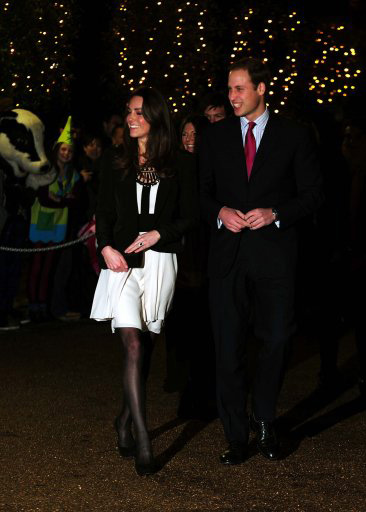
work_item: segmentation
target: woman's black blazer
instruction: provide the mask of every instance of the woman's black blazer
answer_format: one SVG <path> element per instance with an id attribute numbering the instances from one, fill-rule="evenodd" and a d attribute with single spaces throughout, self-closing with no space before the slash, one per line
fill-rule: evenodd
<path id="1" fill-rule="evenodd" d="M 125 254 L 124 250 L 135 240 L 139 233 L 139 224 L 136 188 L 136 172 L 131 170 L 125 177 L 120 169 L 106 168 L 102 172 L 96 216 L 96 232 L 101 268 L 107 268 L 100 252 L 105 246 L 110 246 L 122 253 L 130 268 L 142 267 L 143 263 L 143 253 L 133 254 Z M 185 233 L 197 226 L 199 215 L 199 204 L 197 186 L 197 177 L 195 159 L 191 154 L 180 151 L 175 156 L 173 168 L 174 172 L 171 177 L 161 178 L 156 199 L 154 227 L 161 235 L 160 241 L 150 249 L 160 252 L 178 253 L 183 250 Z"/>

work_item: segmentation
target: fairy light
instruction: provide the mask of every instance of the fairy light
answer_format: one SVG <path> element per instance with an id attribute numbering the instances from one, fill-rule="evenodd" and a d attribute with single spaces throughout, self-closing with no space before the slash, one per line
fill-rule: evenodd
<path id="1" fill-rule="evenodd" d="M 183 1 L 179 0 L 174 3 L 165 1 L 147 0 L 140 2 L 139 9 L 140 14 L 139 27 L 135 26 L 136 1 L 132 0 L 120 0 L 118 12 L 114 20 L 113 32 L 116 51 L 116 66 L 121 86 L 130 90 L 142 83 L 156 87 L 164 94 L 173 113 L 179 113 L 192 105 L 192 98 L 203 90 L 212 86 L 213 80 L 210 67 L 213 50 L 206 36 L 206 28 L 209 24 L 208 10 L 209 0 Z M 146 24 L 142 21 L 146 15 Z"/>
<path id="2" fill-rule="evenodd" d="M 34 105 L 38 109 L 52 98 L 60 96 L 62 101 L 67 101 L 64 91 L 68 92 L 70 83 L 71 45 L 72 32 L 75 31 L 76 25 L 69 7 L 74 0 L 66 0 L 62 2 L 52 1 L 39 1 L 31 0 L 22 6 L 22 18 L 29 21 L 25 28 L 23 24 L 22 31 L 27 30 L 27 38 L 18 38 L 19 26 L 19 8 L 16 4 L 16 0 L 7 0 L 0 8 L 0 14 L 2 18 L 2 38 L 1 45 L 4 51 L 0 53 L 0 63 L 2 70 L 2 82 L 5 93 L 9 92 L 15 99 L 17 104 L 26 105 L 29 109 Z"/>
<path id="3" fill-rule="evenodd" d="M 263 9 L 259 6 L 255 8 L 245 8 L 241 15 L 236 17 L 233 29 L 233 45 L 230 57 L 232 62 L 241 58 L 260 55 L 264 62 L 270 61 L 273 76 L 269 92 L 269 104 L 273 110 L 280 111 L 284 109 L 291 94 L 299 85 L 301 89 L 304 78 L 308 73 L 309 66 L 303 62 L 305 48 L 300 47 L 299 41 L 307 39 L 309 43 L 309 54 L 316 53 L 312 63 L 313 75 L 308 87 L 318 104 L 332 103 L 337 96 L 344 98 L 355 91 L 361 72 L 357 50 L 347 42 L 348 35 L 344 25 L 331 25 L 310 34 L 308 27 L 304 33 L 304 24 L 295 10 L 287 14 L 273 7 L 267 19 L 263 14 Z M 298 30 L 302 30 L 302 38 L 298 38 Z M 252 26 L 256 27 L 255 31 L 250 30 Z"/>
<path id="4" fill-rule="evenodd" d="M 298 68 L 298 60 L 299 56 L 297 31 L 302 22 L 298 17 L 297 12 L 284 13 L 280 11 L 274 11 L 267 17 L 263 16 L 263 9 L 259 7 L 251 8 L 245 7 L 241 15 L 234 18 L 233 38 L 234 42 L 230 57 L 232 62 L 243 58 L 260 56 L 264 62 L 277 62 L 277 69 L 272 68 L 273 76 L 268 93 L 270 98 L 269 105 L 275 110 L 280 111 L 285 108 L 291 90 L 297 85 L 299 73 Z M 273 44 L 276 43 L 276 54 L 273 60 Z M 253 26 L 257 27 L 255 31 L 251 30 Z"/>
<path id="5" fill-rule="evenodd" d="M 210 36 L 212 29 L 212 13 L 209 0 L 198 0 L 169 2 L 165 0 L 119 0 L 112 30 L 115 53 L 115 67 L 120 85 L 127 90 L 132 90 L 142 84 L 153 85 L 172 98 L 168 100 L 172 112 L 179 113 L 194 104 L 194 99 L 208 89 L 215 87 L 215 60 L 211 57 L 215 53 Z M 285 13 L 275 4 L 263 15 L 263 6 L 247 7 L 248 3 L 233 20 L 233 40 L 229 60 L 233 61 L 243 57 L 260 55 L 263 61 L 270 63 L 273 75 L 268 96 L 269 105 L 274 110 L 283 111 L 286 107 L 289 99 L 296 88 L 305 82 L 316 102 L 326 104 L 354 93 L 357 88 L 361 72 L 357 49 L 347 42 L 347 29 L 341 24 L 329 26 L 312 33 L 308 39 L 311 56 L 315 47 L 316 53 L 311 63 L 312 70 L 311 79 L 304 78 L 302 65 L 308 49 L 299 46 L 306 38 L 299 38 L 299 33 L 304 30 L 304 23 L 295 9 Z M 0 56 L 0 67 L 2 71 L 2 93 L 12 95 L 16 100 L 27 104 L 52 97 L 64 91 L 68 92 L 71 75 L 69 66 L 72 60 L 70 40 L 76 23 L 74 0 L 29 0 L 25 5 L 25 13 L 32 12 L 32 21 L 29 25 L 25 49 L 24 39 L 16 37 L 18 28 L 14 25 L 15 0 L 5 0 L 0 7 L 2 18 L 2 32 L 8 36 Z M 136 6 L 138 2 L 140 19 L 136 20 Z M 222 61 L 220 70 L 229 63 Z M 27 58 L 31 49 L 33 58 Z"/>
<path id="6" fill-rule="evenodd" d="M 337 98 L 344 98 L 355 91 L 357 83 L 361 73 L 358 56 L 354 47 L 348 47 L 346 42 L 347 37 L 344 31 L 345 27 L 342 25 L 338 26 L 334 24 L 325 28 L 317 30 L 316 39 L 316 55 L 313 62 L 313 76 L 308 85 L 309 91 L 315 95 L 316 103 L 321 104 L 334 101 Z"/>

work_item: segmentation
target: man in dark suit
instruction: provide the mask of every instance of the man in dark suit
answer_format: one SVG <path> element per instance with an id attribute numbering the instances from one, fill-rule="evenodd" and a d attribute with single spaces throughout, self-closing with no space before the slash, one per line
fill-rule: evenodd
<path id="1" fill-rule="evenodd" d="M 270 77 L 267 67 L 260 60 L 248 59 L 232 65 L 229 74 L 229 97 L 235 116 L 214 124 L 209 128 L 203 141 L 200 157 L 201 197 L 203 213 L 212 228 L 209 257 L 210 295 L 212 317 L 216 348 L 218 409 L 229 446 L 219 459 L 224 464 L 237 464 L 245 461 L 250 425 L 256 433 L 258 450 L 268 459 L 280 459 L 281 449 L 273 426 L 285 346 L 294 329 L 294 276 L 297 250 L 295 224 L 301 218 L 313 212 L 321 202 L 321 180 L 315 145 L 306 127 L 271 113 L 266 109 L 265 94 L 268 90 Z M 248 293 L 249 289 L 254 310 L 255 335 L 264 342 L 259 355 L 252 391 L 252 407 L 250 422 L 246 408 L 246 384 L 245 349 L 248 315 Z"/>

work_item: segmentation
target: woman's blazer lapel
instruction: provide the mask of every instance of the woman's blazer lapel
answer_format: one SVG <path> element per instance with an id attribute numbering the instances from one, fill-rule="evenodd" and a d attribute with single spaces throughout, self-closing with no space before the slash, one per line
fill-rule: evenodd
<path id="1" fill-rule="evenodd" d="M 125 216 L 127 211 L 129 216 L 138 215 L 137 195 L 136 190 L 136 181 L 134 173 L 130 172 L 124 179 L 119 179 L 116 183 L 116 188 L 115 193 L 118 206 L 117 207 L 123 216 Z"/>

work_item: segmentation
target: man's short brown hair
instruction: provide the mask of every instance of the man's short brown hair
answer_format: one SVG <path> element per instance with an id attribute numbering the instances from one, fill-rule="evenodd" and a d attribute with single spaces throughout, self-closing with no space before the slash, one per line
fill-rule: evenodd
<path id="1" fill-rule="evenodd" d="M 242 59 L 230 65 L 229 72 L 239 70 L 246 70 L 250 77 L 252 82 L 257 89 L 259 83 L 263 82 L 266 87 L 266 91 L 268 91 L 270 85 L 271 77 L 270 71 L 268 67 L 265 63 L 258 59 L 252 58 L 245 58 L 247 59 Z"/>

